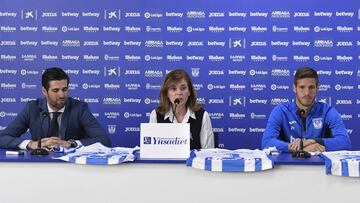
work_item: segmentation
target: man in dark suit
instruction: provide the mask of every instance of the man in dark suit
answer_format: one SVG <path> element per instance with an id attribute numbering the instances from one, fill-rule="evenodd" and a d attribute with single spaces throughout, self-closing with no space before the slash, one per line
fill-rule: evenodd
<path id="1" fill-rule="evenodd" d="M 86 103 L 72 98 L 68 96 L 69 77 L 61 68 L 50 68 L 45 70 L 42 76 L 42 92 L 45 98 L 40 98 L 34 101 L 28 102 L 22 111 L 18 115 L 15 120 L 10 123 L 7 128 L 0 132 L 0 148 L 27 149 L 34 149 L 38 146 L 37 141 L 41 136 L 41 147 L 51 149 L 56 146 L 61 146 L 67 148 L 82 145 L 88 145 L 99 142 L 107 146 L 111 146 L 111 141 L 104 130 L 91 113 Z M 23 140 L 20 136 L 25 133 L 29 128 L 31 135 L 31 140 Z"/>

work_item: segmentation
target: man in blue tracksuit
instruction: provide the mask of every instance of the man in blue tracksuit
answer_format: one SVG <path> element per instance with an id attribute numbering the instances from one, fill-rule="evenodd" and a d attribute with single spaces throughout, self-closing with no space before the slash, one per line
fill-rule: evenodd
<path id="1" fill-rule="evenodd" d="M 345 150 L 349 150 L 351 145 L 350 140 L 343 122 L 339 114 L 336 109 L 324 103 L 315 101 L 319 89 L 318 76 L 316 71 L 311 68 L 303 67 L 296 71 L 293 88 L 296 95 L 296 103 L 287 103 L 281 104 L 274 108 L 270 115 L 267 126 L 262 138 L 262 149 L 275 146 L 279 151 L 292 152 L 300 150 L 300 141 L 302 132 L 305 132 L 303 143 L 303 150 L 307 152 Z M 302 122 L 306 123 L 306 131 L 302 130 Z"/>

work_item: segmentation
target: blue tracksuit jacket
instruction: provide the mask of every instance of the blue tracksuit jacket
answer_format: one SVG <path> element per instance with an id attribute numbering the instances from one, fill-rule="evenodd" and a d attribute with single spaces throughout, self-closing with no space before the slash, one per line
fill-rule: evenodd
<path id="1" fill-rule="evenodd" d="M 351 145 L 350 140 L 343 122 L 339 114 L 336 109 L 322 102 L 315 102 L 310 112 L 306 118 L 306 134 L 303 139 L 314 139 L 319 143 L 325 146 L 326 151 L 349 150 Z M 271 113 L 264 133 L 262 139 L 262 149 L 275 146 L 278 150 L 288 152 L 288 144 L 294 140 L 301 138 L 302 129 L 301 131 L 302 122 L 295 103 L 284 103 L 275 107 Z"/>

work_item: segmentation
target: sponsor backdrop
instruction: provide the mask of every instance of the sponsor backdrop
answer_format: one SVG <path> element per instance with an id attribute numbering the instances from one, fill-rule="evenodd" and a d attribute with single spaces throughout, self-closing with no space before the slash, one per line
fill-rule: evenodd
<path id="1" fill-rule="evenodd" d="M 212 119 L 214 130 L 219 133 L 221 147 L 233 149 L 238 148 L 259 148 L 261 139 L 269 114 L 274 106 L 282 102 L 291 101 L 294 97 L 292 86 L 294 70 L 301 66 L 311 66 L 318 70 L 321 82 L 319 99 L 336 107 L 341 114 L 352 140 L 353 149 L 360 149 L 359 131 L 360 109 L 359 86 L 360 2 L 355 0 L 342 1 L 326 0 L 310 1 L 272 0 L 184 1 L 177 0 L 167 1 L 156 0 L 140 1 L 136 0 L 108 1 L 73 1 L 67 0 L 59 1 L 29 0 L 25 1 L 1 0 L 0 5 L 0 69 L 1 81 L 0 126 L 3 130 L 23 107 L 25 103 L 41 95 L 40 77 L 43 69 L 52 66 L 61 66 L 71 76 L 70 94 L 74 97 L 87 102 L 94 114 L 107 131 L 115 145 L 128 146 L 139 145 L 139 128 L 141 122 L 148 122 L 149 112 L 158 105 L 158 95 L 162 80 L 169 71 L 175 68 L 184 68 L 191 74 L 198 94 L 198 102 L 204 105 Z"/>

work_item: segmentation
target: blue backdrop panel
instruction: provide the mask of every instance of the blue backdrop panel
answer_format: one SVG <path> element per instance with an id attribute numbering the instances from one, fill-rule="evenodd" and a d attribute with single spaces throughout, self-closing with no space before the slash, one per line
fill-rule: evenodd
<path id="1" fill-rule="evenodd" d="M 336 107 L 342 116 L 352 140 L 353 149 L 360 149 L 360 141 L 358 137 L 360 113 L 358 107 L 360 103 L 359 95 L 359 60 L 360 2 L 355 0 L 341 1 L 332 0 L 304 1 L 278 0 L 181 1 L 177 0 L 169 1 L 154 0 L 142 1 L 135 0 L 109 1 L 59 1 L 29 0 L 25 1 L 1 0 L 0 5 L 0 72 L 1 78 L 0 129 L 5 128 L 21 109 L 25 102 L 40 96 L 41 92 L 40 78 L 43 69 L 52 66 L 59 66 L 64 68 L 71 78 L 70 84 L 71 96 L 88 102 L 94 114 L 107 131 L 115 145 L 127 146 L 131 147 L 139 144 L 139 127 L 141 122 L 148 122 L 149 112 L 158 105 L 158 95 L 161 83 L 167 72 L 175 68 L 184 68 L 192 75 L 199 99 L 211 116 L 214 130 L 220 134 L 220 143 L 222 147 L 231 149 L 240 148 L 259 148 L 262 134 L 269 114 L 274 106 L 282 102 L 291 101 L 294 97 L 292 86 L 294 70 L 301 66 L 312 66 L 319 72 L 321 82 L 319 99 Z"/>

